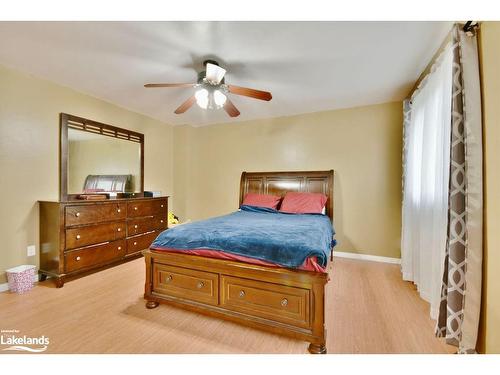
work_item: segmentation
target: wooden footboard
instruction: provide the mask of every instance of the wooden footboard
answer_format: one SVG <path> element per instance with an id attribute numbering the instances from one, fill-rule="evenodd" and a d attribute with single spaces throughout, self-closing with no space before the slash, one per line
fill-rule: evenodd
<path id="1" fill-rule="evenodd" d="M 314 272 L 268 267 L 218 259 L 148 250 L 144 252 L 146 265 L 145 298 L 147 300 L 146 307 L 151 308 L 157 307 L 159 303 L 166 303 L 183 308 L 240 323 L 252 327 L 310 342 L 309 352 L 317 354 L 326 352 L 326 331 L 324 325 L 324 290 L 329 275 Z"/>

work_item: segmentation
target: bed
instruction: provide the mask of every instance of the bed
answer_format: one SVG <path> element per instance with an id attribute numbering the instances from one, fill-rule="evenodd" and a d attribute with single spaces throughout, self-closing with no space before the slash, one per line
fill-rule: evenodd
<path id="1" fill-rule="evenodd" d="M 245 325 L 309 342 L 308 352 L 315 354 L 326 353 L 326 331 L 324 322 L 325 296 L 324 290 L 328 279 L 326 264 L 328 256 L 324 246 L 334 246 L 332 226 L 333 212 L 333 171 L 287 172 L 242 172 L 239 201 L 241 209 L 232 214 L 208 220 L 202 224 L 187 224 L 185 228 L 176 227 L 174 231 L 159 236 L 148 250 L 144 252 L 146 267 L 145 297 L 147 308 L 154 308 L 163 303 L 237 322 Z M 291 191 L 321 193 L 327 196 L 325 215 L 289 215 L 241 206 L 246 193 L 274 194 L 282 196 Z M 289 232 L 275 239 L 275 246 L 264 249 L 255 248 L 255 254 L 241 253 L 239 241 L 255 241 L 255 233 L 267 238 L 271 233 L 263 231 L 271 223 L 276 223 L 275 229 L 288 228 Z M 309 236 L 307 244 L 301 242 L 300 235 L 294 240 L 293 227 L 280 224 L 301 220 Z M 226 224 L 236 223 L 254 234 L 247 239 L 244 232 L 231 236 L 227 236 Z M 215 248 L 200 246 L 209 235 Z M 224 253 L 214 249 L 225 245 Z M 325 221 L 329 223 L 330 231 L 325 229 Z M 183 232 L 190 233 L 190 237 L 183 237 Z M 287 256 L 288 248 L 293 256 Z M 207 225 L 212 230 L 206 231 Z"/>

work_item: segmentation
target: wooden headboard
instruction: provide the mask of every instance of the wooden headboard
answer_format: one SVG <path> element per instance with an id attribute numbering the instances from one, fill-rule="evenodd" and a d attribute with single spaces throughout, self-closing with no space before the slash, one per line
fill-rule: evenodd
<path id="1" fill-rule="evenodd" d="M 304 171 L 282 172 L 243 172 L 241 176 L 240 189 L 239 205 L 241 205 L 246 194 L 251 193 L 270 194 L 284 196 L 288 191 L 299 192 L 324 193 L 328 198 L 326 205 L 326 214 L 333 222 L 333 211 L 334 207 L 333 190 L 333 185 L 334 170 L 328 171 Z"/>

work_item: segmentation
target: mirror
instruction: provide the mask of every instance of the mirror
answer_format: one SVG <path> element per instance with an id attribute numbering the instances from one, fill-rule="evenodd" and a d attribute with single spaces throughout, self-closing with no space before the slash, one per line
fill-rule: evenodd
<path id="1" fill-rule="evenodd" d="M 91 133 L 69 128 L 68 133 L 68 194 L 76 194 L 98 192 L 140 192 L 140 153 L 141 155 L 140 144 L 126 140 Z M 122 183 L 124 177 L 126 182 Z"/>
<path id="2" fill-rule="evenodd" d="M 120 193 L 143 193 L 143 154 L 144 138 L 142 134 L 81 118 L 61 113 L 61 201 L 76 198 L 82 194 L 101 194 L 106 193 L 109 197 L 113 197 Z"/>

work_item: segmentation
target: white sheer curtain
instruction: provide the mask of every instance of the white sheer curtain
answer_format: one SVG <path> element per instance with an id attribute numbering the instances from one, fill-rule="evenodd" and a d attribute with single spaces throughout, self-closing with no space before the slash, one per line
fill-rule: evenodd
<path id="1" fill-rule="evenodd" d="M 451 43 L 443 52 L 426 78 L 412 97 L 410 118 L 405 129 L 406 146 L 405 151 L 405 173 L 403 203 L 402 262 L 403 279 L 412 281 L 416 284 L 421 297 L 431 303 L 431 317 L 436 320 L 439 306 L 447 235 L 450 156 L 451 108 L 452 96 L 452 67 L 453 57 Z"/>

